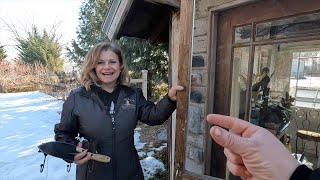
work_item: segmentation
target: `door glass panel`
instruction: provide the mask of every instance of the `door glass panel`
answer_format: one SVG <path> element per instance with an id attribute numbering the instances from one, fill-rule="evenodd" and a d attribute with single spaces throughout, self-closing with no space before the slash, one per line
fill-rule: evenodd
<path id="1" fill-rule="evenodd" d="M 293 56 L 292 61 L 295 62 L 292 66 L 291 77 L 292 86 L 291 84 L 292 90 L 291 94 L 293 94 L 296 99 L 294 104 L 297 106 L 302 107 L 316 108 L 320 108 L 320 92 L 319 94 L 320 86 L 320 51 L 305 51 L 307 52 L 299 51 L 292 52 Z"/>
<path id="2" fill-rule="evenodd" d="M 290 121 L 290 114 L 297 108 L 320 108 L 320 97 L 318 92 L 320 88 L 320 41 L 310 41 L 308 42 L 301 42 L 277 44 L 270 45 L 256 46 L 255 50 L 252 81 L 251 104 L 250 122 L 274 130 L 280 130 L 281 127 Z"/>
<path id="3" fill-rule="evenodd" d="M 238 48 L 234 48 L 233 57 L 233 64 L 232 87 L 231 106 L 230 115 L 242 119 L 244 119 L 245 115 L 246 89 L 247 83 L 248 72 L 249 52 L 249 47 L 240 47 Z"/>
<path id="4" fill-rule="evenodd" d="M 275 39 L 291 37 L 298 36 L 302 36 L 320 34 L 320 12 L 319 12 L 311 14 L 303 15 L 302 15 L 284 19 L 271 21 L 267 22 L 261 23 L 256 24 L 256 33 L 255 40 L 257 41 Z"/>
<path id="5" fill-rule="evenodd" d="M 252 25 L 247 25 L 243 26 L 237 27 L 234 29 L 234 43 L 245 43 L 250 42 L 251 39 Z"/>

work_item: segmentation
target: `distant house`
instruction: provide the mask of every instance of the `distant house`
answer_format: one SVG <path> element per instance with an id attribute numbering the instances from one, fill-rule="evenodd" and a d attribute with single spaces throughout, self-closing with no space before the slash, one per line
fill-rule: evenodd
<path id="1" fill-rule="evenodd" d="M 209 125 L 204 118 L 210 113 L 216 113 L 234 116 L 250 121 L 252 108 L 261 102 L 261 92 L 252 92 L 252 84 L 261 76 L 262 69 L 267 68 L 270 79 L 268 85 L 268 103 L 279 103 L 286 92 L 290 92 L 291 85 L 290 81 L 292 74 L 298 66 L 292 65 L 293 53 L 299 51 L 311 51 L 320 50 L 320 0 L 177 0 L 114 0 L 104 22 L 103 30 L 111 41 L 124 36 L 131 36 L 146 39 L 153 43 L 169 43 L 169 78 L 171 84 L 178 82 L 187 89 L 178 95 L 177 108 L 176 114 L 172 118 L 169 137 L 170 161 L 170 179 L 210 179 L 231 178 L 226 168 L 226 159 L 222 148 L 213 142 L 209 135 Z"/>

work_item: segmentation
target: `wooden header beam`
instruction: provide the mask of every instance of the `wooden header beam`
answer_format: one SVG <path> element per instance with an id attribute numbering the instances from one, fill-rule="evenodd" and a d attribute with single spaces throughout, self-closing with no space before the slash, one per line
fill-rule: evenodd
<path id="1" fill-rule="evenodd" d="M 159 4 L 163 4 L 171 6 L 175 8 L 180 8 L 180 1 L 178 0 L 144 0 L 147 2 L 155 3 Z"/>

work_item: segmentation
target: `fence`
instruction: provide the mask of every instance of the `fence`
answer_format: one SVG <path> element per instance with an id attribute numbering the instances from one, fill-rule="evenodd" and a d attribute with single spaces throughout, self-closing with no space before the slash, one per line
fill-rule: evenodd
<path id="1" fill-rule="evenodd" d="M 60 99 L 65 100 L 72 89 L 80 85 L 76 73 L 68 73 L 66 74 L 53 75 L 47 74 L 42 74 L 38 75 L 39 89 L 46 89 L 50 92 L 46 92 Z M 148 71 L 146 70 L 141 70 L 143 76 L 139 79 L 131 79 L 130 83 L 142 83 L 142 90 L 143 94 L 147 99 L 147 77 Z M 46 87 L 48 88 L 42 88 L 44 87 L 42 86 Z"/>
<path id="2" fill-rule="evenodd" d="M 148 71 L 146 70 L 141 70 L 142 74 L 142 78 L 140 79 L 131 79 L 130 83 L 142 83 L 142 91 L 145 98 L 149 97 L 147 95 L 147 80 L 148 76 L 147 78 Z"/>

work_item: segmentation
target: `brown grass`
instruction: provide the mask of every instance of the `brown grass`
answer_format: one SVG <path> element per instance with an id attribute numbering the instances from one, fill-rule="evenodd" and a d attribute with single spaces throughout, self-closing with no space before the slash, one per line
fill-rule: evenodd
<path id="1" fill-rule="evenodd" d="M 39 63 L 29 64 L 25 63 L 21 61 L 17 60 L 18 61 L 10 62 L 4 61 L 0 62 L 0 93 L 17 92 L 36 91 L 36 90 L 44 92 L 60 98 L 65 99 L 68 94 L 70 90 L 78 85 L 77 75 L 70 73 L 68 74 L 64 73 L 56 74 L 52 73 L 43 65 Z"/>

